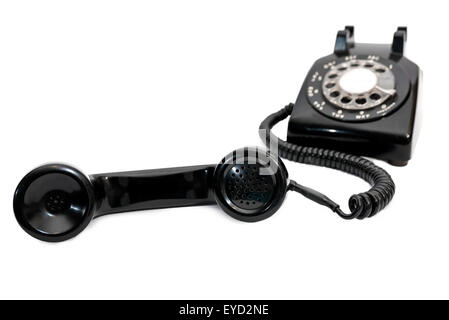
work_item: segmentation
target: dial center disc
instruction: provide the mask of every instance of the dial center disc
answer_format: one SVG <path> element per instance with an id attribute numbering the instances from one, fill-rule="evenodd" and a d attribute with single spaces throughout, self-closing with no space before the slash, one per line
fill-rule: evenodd
<path id="1" fill-rule="evenodd" d="M 376 74 L 372 71 L 368 69 L 364 68 L 354 68 L 356 69 L 351 69 L 344 73 L 339 80 L 339 84 L 341 88 L 349 93 L 354 94 L 361 94 L 367 92 L 371 90 L 376 86 L 377 82 L 377 78 Z"/>

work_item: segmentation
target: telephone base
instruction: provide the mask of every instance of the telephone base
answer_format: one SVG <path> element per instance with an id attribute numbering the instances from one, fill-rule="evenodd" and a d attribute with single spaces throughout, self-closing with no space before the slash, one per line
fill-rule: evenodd
<path id="1" fill-rule="evenodd" d="M 316 61 L 308 73 L 295 104 L 288 124 L 287 141 L 297 145 L 329 149 L 383 160 L 395 166 L 405 166 L 411 158 L 413 146 L 416 139 L 415 124 L 420 86 L 421 73 L 419 67 L 403 55 L 406 36 L 406 27 L 400 27 L 396 32 L 392 44 L 376 44 L 354 43 L 353 36 L 355 30 L 351 27 L 347 27 L 338 33 L 334 53 Z M 358 74 L 375 77 L 372 87 L 369 80 L 364 83 L 354 81 L 350 82 L 352 76 Z"/>

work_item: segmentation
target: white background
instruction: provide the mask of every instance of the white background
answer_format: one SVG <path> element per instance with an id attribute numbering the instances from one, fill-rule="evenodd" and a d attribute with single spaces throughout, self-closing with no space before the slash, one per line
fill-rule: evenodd
<path id="1" fill-rule="evenodd" d="M 0 106 L 1 110 L 0 249 L 0 298 L 154 298 L 233 299 L 248 298 L 449 298 L 449 218 L 447 206 L 447 135 L 449 109 L 447 100 L 447 32 L 449 25 L 445 1 L 374 1 L 157 1 L 2 1 L 0 5 Z M 354 24 L 356 41 L 389 43 L 397 26 L 406 25 L 409 29 L 407 56 L 424 70 L 423 125 L 413 159 L 407 167 L 399 168 L 375 161 L 391 173 L 397 185 L 397 193 L 390 206 L 374 218 L 362 221 L 344 221 L 330 211 L 296 194 L 289 194 L 282 208 L 270 219 L 252 225 L 235 221 L 213 206 L 167 209 L 108 216 L 94 221 L 77 238 L 58 244 L 41 242 L 25 234 L 15 221 L 12 208 L 13 191 L 22 176 L 36 166 L 51 161 L 60 161 L 73 164 L 88 174 L 103 172 L 215 163 L 231 150 L 247 145 L 261 145 L 256 129 L 264 117 L 296 98 L 307 71 L 316 59 L 332 52 L 336 32 L 348 24 Z M 337 171 L 286 162 L 289 172 L 293 179 L 324 192 L 345 206 L 349 195 L 369 189 L 364 181 Z M 285 138 L 285 123 L 274 130 Z"/>

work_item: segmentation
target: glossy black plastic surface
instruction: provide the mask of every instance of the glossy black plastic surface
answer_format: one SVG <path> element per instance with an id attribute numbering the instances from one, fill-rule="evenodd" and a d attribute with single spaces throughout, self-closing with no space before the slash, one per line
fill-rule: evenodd
<path id="1" fill-rule="evenodd" d="M 47 241 L 62 241 L 74 237 L 84 229 L 93 217 L 95 202 L 95 197 L 93 187 L 88 177 L 73 167 L 62 164 L 49 164 L 36 168 L 23 178 L 16 189 L 13 203 L 16 219 L 24 230 L 34 237 Z"/>
<path id="2" fill-rule="evenodd" d="M 245 148 L 235 151 L 225 158 L 220 164 L 125 172 L 97 174 L 88 177 L 73 167 L 62 164 L 50 164 L 39 167 L 25 176 L 17 187 L 14 198 L 14 211 L 17 220 L 24 230 L 38 239 L 53 242 L 66 240 L 75 236 L 83 230 L 93 218 L 112 213 L 161 208 L 214 204 L 217 202 L 225 212 L 237 219 L 244 221 L 258 221 L 269 217 L 280 207 L 287 191 L 287 172 L 280 159 L 268 153 L 263 149 Z"/>
<path id="3" fill-rule="evenodd" d="M 415 119 L 418 100 L 418 92 L 420 88 L 420 71 L 418 66 L 403 56 L 406 37 L 406 29 L 402 27 L 394 34 L 393 44 L 360 44 L 353 41 L 354 30 L 351 26 L 338 33 L 334 53 L 316 61 L 309 72 L 298 96 L 289 123 L 287 141 L 298 145 L 316 147 L 342 151 L 353 154 L 368 156 L 384 160 L 395 165 L 405 165 L 411 157 L 415 132 Z M 389 66 L 396 78 L 397 94 L 388 104 L 395 110 L 379 118 L 370 120 L 367 116 L 366 121 L 353 122 L 332 118 L 332 109 L 327 116 L 323 111 L 316 110 L 308 97 L 308 89 L 315 74 L 321 75 L 325 72 L 323 67 L 329 64 L 342 62 L 355 57 L 359 59 L 375 59 Z M 318 103 L 328 104 L 320 92 L 316 97 Z M 368 112 L 378 112 L 376 108 Z"/>
<path id="4" fill-rule="evenodd" d="M 215 165 L 209 165 L 175 168 L 102 174 L 93 175 L 89 178 L 78 170 L 70 166 L 62 164 L 49 164 L 37 168 L 25 176 L 19 184 L 16 190 L 13 203 L 16 219 L 25 231 L 38 239 L 51 242 L 64 241 L 77 235 L 87 226 L 92 219 L 106 214 L 137 210 L 209 204 L 215 203 L 213 192 L 213 176 Z"/>
<path id="5" fill-rule="evenodd" d="M 235 151 L 226 156 L 217 167 L 215 173 L 215 193 L 217 202 L 222 209 L 231 216 L 239 220 L 249 222 L 256 222 L 267 218 L 274 214 L 280 207 L 285 197 L 287 191 L 288 175 L 285 167 L 281 160 L 263 148 L 244 148 Z"/>
<path id="6" fill-rule="evenodd" d="M 107 214 L 139 210 L 199 205 L 214 204 L 215 202 L 212 188 L 213 176 L 215 165 L 201 165 L 197 166 L 126 172 L 115 173 L 99 174 L 92 175 L 91 179 L 95 188 L 96 202 L 96 212 L 94 218 Z"/>

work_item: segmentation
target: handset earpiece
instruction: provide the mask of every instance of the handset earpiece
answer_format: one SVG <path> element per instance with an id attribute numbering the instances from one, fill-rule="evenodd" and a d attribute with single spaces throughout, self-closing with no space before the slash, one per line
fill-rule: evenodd
<path id="1" fill-rule="evenodd" d="M 95 192 L 91 180 L 80 171 L 73 167 L 63 164 L 47 164 L 34 169 L 21 180 L 15 191 L 13 205 L 16 219 L 22 228 L 32 236 L 41 240 L 52 242 L 63 241 L 73 237 L 85 229 L 94 216 L 95 206 Z"/>
<path id="2" fill-rule="evenodd" d="M 287 172 L 280 159 L 264 149 L 252 148 L 241 148 L 226 156 L 218 165 L 208 165 L 126 172 L 99 174 L 87 176 L 77 169 L 66 164 L 47 164 L 33 170 L 22 179 L 15 192 L 13 204 L 16 218 L 23 229 L 32 236 L 41 240 L 52 242 L 64 241 L 75 236 L 85 229 L 92 219 L 108 214 L 130 211 L 174 207 L 212 204 L 217 203 L 229 215 L 242 221 L 259 221 L 269 217 L 279 209 L 287 190 Z"/>

